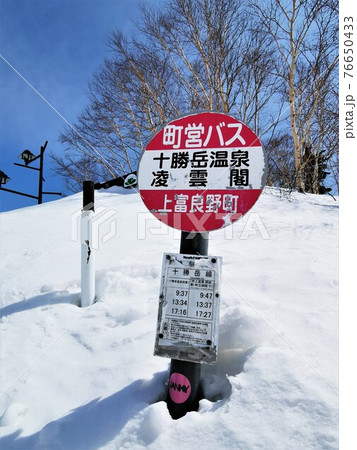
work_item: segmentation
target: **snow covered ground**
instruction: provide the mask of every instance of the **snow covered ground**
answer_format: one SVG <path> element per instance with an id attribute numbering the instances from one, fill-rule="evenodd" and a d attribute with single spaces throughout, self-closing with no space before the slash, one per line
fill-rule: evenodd
<path id="1" fill-rule="evenodd" d="M 80 194 L 49 203 L 1 214 L 1 297 L 0 301 L 1 349 L 0 449 L 180 449 L 338 449 L 338 203 L 332 197 L 296 194 L 285 195 L 274 189 L 267 189 L 250 212 L 231 227 L 211 233 L 209 254 L 223 257 L 222 296 L 220 316 L 219 357 L 216 366 L 202 366 L 202 381 L 205 397 L 200 403 L 198 412 L 191 412 L 179 420 L 171 420 L 164 401 L 170 360 L 153 356 L 162 258 L 163 252 L 179 252 L 179 233 L 167 228 L 150 215 L 136 193 L 126 194 L 115 190 L 96 193 L 96 203 L 103 220 L 98 229 L 98 249 L 96 253 L 96 285 L 97 303 L 87 308 L 79 308 L 80 290 L 80 249 L 77 220 L 82 201 Z"/>

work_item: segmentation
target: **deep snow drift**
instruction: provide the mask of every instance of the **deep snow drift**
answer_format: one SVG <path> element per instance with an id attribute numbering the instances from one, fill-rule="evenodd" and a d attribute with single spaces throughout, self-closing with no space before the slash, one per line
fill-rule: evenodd
<path id="1" fill-rule="evenodd" d="M 118 191 L 96 193 L 98 236 L 96 283 L 97 303 L 87 308 L 79 308 L 80 288 L 80 244 L 78 240 L 78 214 L 82 202 L 80 194 L 49 203 L 1 214 L 1 362 L 0 449 L 169 449 L 338 449 L 338 203 L 332 197 L 296 194 L 285 195 L 267 188 L 251 211 L 231 227 L 211 233 L 209 254 L 223 256 L 222 297 L 220 313 L 219 360 L 215 366 L 202 365 L 202 381 L 205 397 L 200 403 L 199 412 L 191 412 L 177 421 L 171 419 L 164 402 L 170 359 L 153 357 L 162 256 L 164 252 L 178 252 L 180 233 L 161 225 L 144 207 L 138 194 Z"/>

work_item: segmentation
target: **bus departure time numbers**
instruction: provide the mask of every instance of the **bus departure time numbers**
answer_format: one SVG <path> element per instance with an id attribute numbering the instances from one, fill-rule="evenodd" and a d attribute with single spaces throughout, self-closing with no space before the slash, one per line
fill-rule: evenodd
<path id="1" fill-rule="evenodd" d="M 190 317 L 205 319 L 212 319 L 213 296 L 213 292 L 200 292 L 199 296 L 201 300 L 196 300 L 191 303 L 191 312 Z M 171 299 L 171 303 L 170 314 L 172 315 L 179 316 L 188 317 L 189 306 L 188 295 L 189 291 L 184 289 L 177 289 L 175 292 L 175 296 Z"/>

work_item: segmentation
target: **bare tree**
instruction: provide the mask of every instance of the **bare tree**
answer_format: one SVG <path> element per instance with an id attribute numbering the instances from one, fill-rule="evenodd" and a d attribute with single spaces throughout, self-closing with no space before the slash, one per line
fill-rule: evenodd
<path id="1" fill-rule="evenodd" d="M 296 176 L 294 156 L 294 146 L 292 138 L 290 134 L 284 133 L 269 140 L 265 147 L 267 155 L 268 169 L 267 184 L 271 186 L 282 187 L 292 191 L 296 184 Z"/>
<path id="2" fill-rule="evenodd" d="M 234 114 L 259 133 L 268 129 L 272 119 L 268 106 L 275 89 L 272 79 L 273 55 L 267 38 L 251 26 L 251 17 L 244 2 L 240 0 L 171 0 L 164 9 L 157 10 L 143 8 L 136 37 L 128 40 L 119 32 L 113 33 L 110 44 L 114 56 L 105 61 L 101 69 L 94 77 L 90 85 L 90 104 L 80 117 L 76 127 L 68 129 L 59 138 L 70 150 L 69 157 L 57 158 L 57 170 L 73 178 L 73 167 L 80 169 L 81 158 L 93 158 L 92 173 L 94 178 L 119 175 L 135 169 L 139 157 L 151 135 L 171 119 L 191 111 L 211 110 Z M 70 163 L 67 171 L 66 159 Z"/>
<path id="3" fill-rule="evenodd" d="M 259 15 L 262 29 L 270 36 L 276 47 L 276 57 L 275 74 L 280 81 L 288 103 L 291 135 L 293 140 L 296 175 L 296 187 L 299 191 L 304 192 L 304 168 L 303 155 L 304 147 L 307 142 L 314 142 L 313 150 L 316 155 L 321 151 L 324 121 L 321 121 L 324 108 L 330 101 L 330 89 L 333 84 L 331 79 L 336 76 L 336 72 L 338 57 L 338 36 L 336 32 L 338 21 L 337 2 L 333 0 L 291 0 L 287 1 L 279 0 L 269 0 L 265 2 L 257 2 L 252 6 Z"/>
<path id="4" fill-rule="evenodd" d="M 105 171 L 102 165 L 97 163 L 92 157 L 86 156 L 82 156 L 76 157 L 72 156 L 72 152 L 68 152 L 68 154 L 64 157 L 59 156 L 51 152 L 51 157 L 55 163 L 54 172 L 63 177 L 65 189 L 73 192 L 77 192 L 82 189 L 82 183 L 84 179 L 94 180 L 102 178 L 100 170 Z"/>
<path id="5" fill-rule="evenodd" d="M 79 119 L 77 125 L 65 131 L 59 139 L 68 146 L 65 155 L 56 158 L 56 170 L 73 179 L 72 188 L 78 186 L 84 176 L 90 174 L 94 180 L 117 176 L 136 169 L 139 157 L 150 137 L 168 121 L 185 113 L 210 110 L 233 114 L 250 126 L 260 136 L 269 152 L 270 181 L 283 184 L 290 188 L 293 180 L 298 191 L 304 191 L 304 170 L 312 170 L 303 157 L 307 144 L 311 148 L 316 161 L 323 150 L 328 156 L 334 182 L 338 183 L 338 163 L 336 103 L 337 83 L 337 4 L 335 0 L 269 0 L 247 4 L 241 0 L 170 0 L 164 8 L 154 10 L 143 7 L 134 38 L 127 39 L 119 32 L 113 33 L 110 42 L 112 57 L 107 59 L 90 84 L 90 103 Z M 294 157 L 295 172 L 292 176 L 291 151 Z M 313 171 L 319 170 L 317 162 Z"/>

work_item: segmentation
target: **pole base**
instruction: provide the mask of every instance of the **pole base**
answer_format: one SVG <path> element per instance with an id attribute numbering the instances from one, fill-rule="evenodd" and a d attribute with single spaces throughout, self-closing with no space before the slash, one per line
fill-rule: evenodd
<path id="1" fill-rule="evenodd" d="M 201 370 L 201 364 L 197 363 L 178 360 L 171 360 L 170 374 L 167 397 L 166 401 L 169 412 L 172 418 L 176 420 L 182 417 L 189 411 L 197 411 L 202 395 L 200 382 Z"/>

